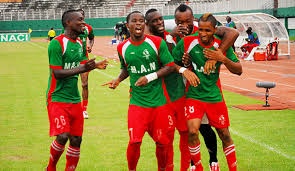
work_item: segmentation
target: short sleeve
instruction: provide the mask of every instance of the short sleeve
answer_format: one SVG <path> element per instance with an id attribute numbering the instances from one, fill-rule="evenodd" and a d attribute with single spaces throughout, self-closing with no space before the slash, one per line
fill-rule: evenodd
<path id="1" fill-rule="evenodd" d="M 62 52 L 63 54 L 62 49 L 60 43 L 57 41 L 59 40 L 53 39 L 50 43 L 48 47 L 48 51 L 49 63 L 50 66 L 60 66 L 64 65 L 62 63 Z"/>

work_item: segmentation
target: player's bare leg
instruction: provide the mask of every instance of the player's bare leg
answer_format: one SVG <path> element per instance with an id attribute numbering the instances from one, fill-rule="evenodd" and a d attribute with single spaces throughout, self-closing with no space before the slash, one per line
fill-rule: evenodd
<path id="1" fill-rule="evenodd" d="M 88 104 L 88 93 L 89 95 L 88 86 L 88 78 L 89 72 L 84 73 L 80 74 L 81 75 L 82 89 L 82 98 L 83 102 L 82 100 L 83 115 L 85 119 L 88 119 L 89 118 L 87 110 Z"/>
<path id="2" fill-rule="evenodd" d="M 230 171 L 236 171 L 237 169 L 237 162 L 236 157 L 235 146 L 232 139 L 230 135 L 229 129 L 227 128 L 216 128 L 216 130 L 221 140 L 222 140 L 223 150 L 226 157 L 229 170 Z"/>

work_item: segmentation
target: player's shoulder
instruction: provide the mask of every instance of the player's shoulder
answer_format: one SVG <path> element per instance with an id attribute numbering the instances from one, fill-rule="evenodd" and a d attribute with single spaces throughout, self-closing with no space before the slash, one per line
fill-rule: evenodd
<path id="1" fill-rule="evenodd" d="M 92 26 L 89 24 L 85 23 L 85 27 L 91 28 L 92 30 Z"/>
<path id="2" fill-rule="evenodd" d="M 163 39 L 161 37 L 153 35 L 147 34 L 145 34 L 145 37 L 153 41 L 160 41 Z"/>

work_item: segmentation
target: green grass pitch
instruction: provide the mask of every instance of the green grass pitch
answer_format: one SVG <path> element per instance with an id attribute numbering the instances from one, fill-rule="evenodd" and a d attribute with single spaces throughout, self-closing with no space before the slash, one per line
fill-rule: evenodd
<path id="1" fill-rule="evenodd" d="M 0 171 L 39 171 L 44 169 L 47 164 L 49 156 L 49 146 L 53 139 L 48 136 L 48 120 L 45 102 L 45 95 L 48 78 L 47 42 L 23 42 L 21 43 L 0 43 L 0 56 L 1 60 L 0 67 L 0 131 Z M 126 150 L 128 139 L 127 125 L 128 89 L 129 80 L 123 81 L 115 91 L 102 86 L 102 84 L 116 77 L 120 71 L 118 62 L 111 60 L 107 70 L 92 71 L 89 76 L 89 119 L 85 121 L 84 134 L 81 149 L 81 155 L 77 171 L 109 171 L 114 170 L 127 171 Z M 239 171 L 295 171 L 295 112 L 291 110 L 244 111 L 232 108 L 233 105 L 263 103 L 259 101 L 230 92 L 224 91 L 229 110 L 231 122 L 230 130 L 236 147 Z M 157 171 L 155 152 L 155 145 L 146 133 L 141 148 L 141 155 L 138 165 L 138 171 Z M 222 170 L 228 170 L 220 141 L 218 141 L 218 158 Z M 175 141 L 175 171 L 179 170 L 179 156 L 178 143 L 179 137 L 176 132 Z M 208 154 L 202 140 L 201 152 L 203 164 L 208 171 Z M 65 160 L 65 152 L 58 163 L 58 170 L 64 170 Z"/>

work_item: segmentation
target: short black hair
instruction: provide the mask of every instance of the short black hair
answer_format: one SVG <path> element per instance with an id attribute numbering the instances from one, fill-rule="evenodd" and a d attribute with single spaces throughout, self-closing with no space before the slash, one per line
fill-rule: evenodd
<path id="1" fill-rule="evenodd" d="M 180 4 L 175 10 L 174 15 L 174 17 L 177 11 L 184 12 L 187 10 L 190 10 L 193 15 L 193 12 L 191 8 L 185 4 Z"/>
<path id="2" fill-rule="evenodd" d="M 76 10 L 79 12 L 80 12 L 84 13 L 82 14 L 85 15 L 85 11 L 81 8 Z"/>
<path id="3" fill-rule="evenodd" d="M 202 20 L 202 22 L 211 22 L 212 26 L 215 27 L 217 26 L 217 21 L 215 17 L 210 13 L 206 13 L 202 15 L 199 19 L 199 24 Z"/>
<path id="4" fill-rule="evenodd" d="M 127 23 L 129 23 L 130 16 L 133 14 L 138 13 L 144 15 L 139 11 L 134 11 L 130 13 L 129 13 L 126 18 Z M 143 15 L 143 17 L 144 17 L 144 16 Z"/>
<path id="5" fill-rule="evenodd" d="M 145 18 L 148 22 L 149 21 L 149 17 L 148 16 L 150 13 L 158 11 L 158 10 L 154 8 L 150 8 L 152 9 L 147 10 L 145 14 Z"/>
<path id="6" fill-rule="evenodd" d="M 72 9 L 65 11 L 62 16 L 62 23 L 63 27 L 66 27 L 66 24 L 67 20 L 71 19 L 70 18 L 70 14 L 74 12 L 78 12 L 76 11 L 78 10 Z"/>

